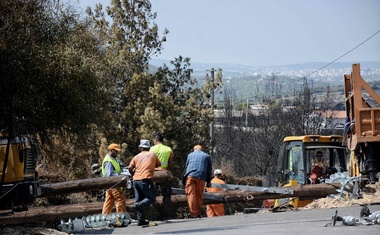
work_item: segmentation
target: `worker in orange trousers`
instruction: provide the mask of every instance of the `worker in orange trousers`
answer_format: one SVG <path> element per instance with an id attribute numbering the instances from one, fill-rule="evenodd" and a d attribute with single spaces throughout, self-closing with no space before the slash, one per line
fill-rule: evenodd
<path id="1" fill-rule="evenodd" d="M 207 217 L 222 216 L 226 215 L 225 214 L 223 202 L 219 204 L 211 204 L 207 205 L 207 207 L 206 211 Z M 222 172 L 220 169 L 216 169 L 214 172 L 214 177 L 211 181 L 211 183 L 220 184 L 225 184 L 225 183 L 222 179 Z M 207 192 L 215 192 L 222 191 L 222 188 L 207 188 Z"/>

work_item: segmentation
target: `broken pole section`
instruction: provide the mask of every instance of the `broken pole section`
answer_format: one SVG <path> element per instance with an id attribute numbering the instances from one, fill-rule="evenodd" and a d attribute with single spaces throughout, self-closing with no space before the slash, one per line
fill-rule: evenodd
<path id="1" fill-rule="evenodd" d="M 244 190 L 231 190 L 223 191 L 223 196 L 226 201 L 234 202 L 241 201 L 239 202 L 246 201 L 257 200 L 276 199 L 283 198 L 296 197 L 304 199 L 311 199 L 322 198 L 327 196 L 331 194 L 338 194 L 337 190 L 341 188 L 341 183 L 333 183 L 331 184 L 318 184 L 300 185 L 292 187 L 277 187 L 279 188 L 278 192 L 271 192 L 266 190 L 256 191 L 249 191 L 249 186 Z"/>

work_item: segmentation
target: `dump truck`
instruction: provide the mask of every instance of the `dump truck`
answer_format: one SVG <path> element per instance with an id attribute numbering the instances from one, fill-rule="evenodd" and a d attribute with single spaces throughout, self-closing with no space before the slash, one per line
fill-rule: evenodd
<path id="1" fill-rule="evenodd" d="M 380 99 L 379 94 L 375 92 L 373 88 L 361 77 L 360 70 L 360 64 L 353 64 L 351 74 L 344 75 L 344 85 L 345 103 L 347 119 L 345 124 L 344 133 L 345 142 L 350 152 L 350 158 L 348 166 L 348 171 L 351 176 L 360 176 L 369 183 L 376 183 L 379 179 L 378 173 L 380 172 Z"/>

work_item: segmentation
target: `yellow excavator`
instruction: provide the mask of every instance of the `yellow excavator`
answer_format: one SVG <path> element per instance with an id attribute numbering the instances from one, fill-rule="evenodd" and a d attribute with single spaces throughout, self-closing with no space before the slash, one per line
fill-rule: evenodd
<path id="1" fill-rule="evenodd" d="M 0 210 L 5 210 L 9 209 L 13 211 L 22 211 L 28 209 L 28 204 L 32 203 L 37 196 L 41 194 L 40 184 L 36 170 L 36 161 L 37 155 L 35 150 L 27 137 L 18 137 L 14 138 L 10 141 L 6 136 L 2 136 L 0 132 L 0 180 L 1 178 L 0 187 Z"/>
<path id="2" fill-rule="evenodd" d="M 285 137 L 282 145 L 280 148 L 277 169 L 277 181 L 280 187 L 296 186 L 300 184 L 323 183 L 325 179 L 328 179 L 330 175 L 339 172 L 343 172 L 347 171 L 346 166 L 346 148 L 342 145 L 343 141 L 343 137 L 338 135 L 325 136 L 319 135 L 307 135 L 305 136 L 291 136 Z M 303 198 L 283 198 L 274 201 L 274 209 L 283 206 L 302 207 L 310 203 L 313 199 Z M 323 160 L 326 165 L 325 173 L 314 180 L 312 176 L 312 162 L 318 153 L 323 155 Z"/>

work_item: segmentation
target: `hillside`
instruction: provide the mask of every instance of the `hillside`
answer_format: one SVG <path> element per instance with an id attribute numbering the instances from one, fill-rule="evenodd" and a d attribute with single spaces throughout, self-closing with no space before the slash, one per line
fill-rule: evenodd
<path id="1" fill-rule="evenodd" d="M 293 64 L 278 66 L 253 66 L 229 64 L 210 64 L 193 62 L 190 67 L 194 70 L 193 75 L 198 81 L 200 85 L 204 84 L 204 79 L 206 74 L 210 68 L 223 68 L 223 82 L 224 86 L 223 91 L 227 88 L 234 93 L 237 102 L 243 102 L 248 99 L 255 103 L 261 98 L 263 94 L 268 92 L 266 88 L 268 83 L 273 81 L 278 85 L 280 94 L 284 97 L 291 96 L 302 87 L 305 81 L 314 93 L 318 93 L 325 94 L 327 85 L 337 98 L 336 102 L 343 102 L 343 92 L 344 94 L 343 82 L 344 74 L 351 74 L 352 63 L 348 62 L 337 62 L 327 66 L 328 63 L 322 62 L 314 62 L 299 64 Z M 362 76 L 378 93 L 380 90 L 380 61 L 370 61 L 368 62 L 361 62 L 361 70 Z M 169 61 L 163 60 L 152 60 L 150 65 L 157 66 L 165 64 L 170 65 Z M 223 100 L 223 94 L 215 94 L 216 101 Z"/>

